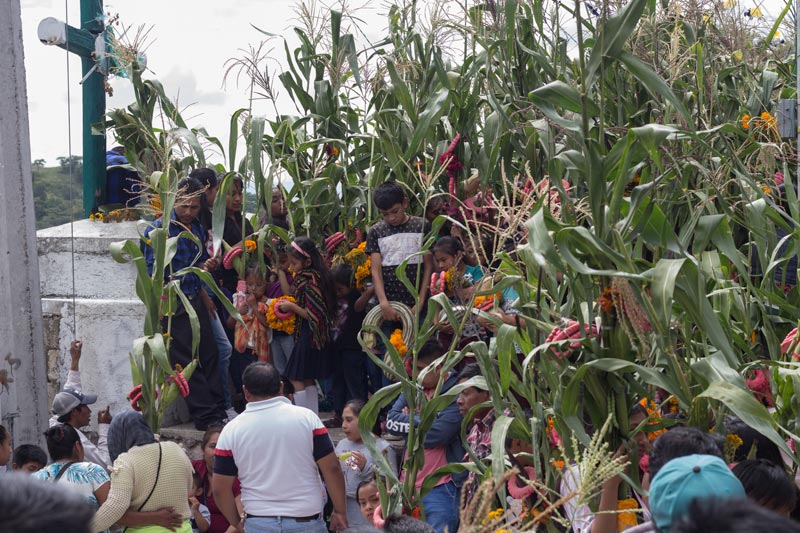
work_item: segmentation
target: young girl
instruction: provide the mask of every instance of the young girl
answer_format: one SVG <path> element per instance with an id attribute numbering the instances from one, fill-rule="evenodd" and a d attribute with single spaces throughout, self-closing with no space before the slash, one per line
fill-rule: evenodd
<path id="1" fill-rule="evenodd" d="M 0 467 L 5 467 L 8 463 L 12 453 L 11 438 L 9 433 L 4 426 L 0 425 Z"/>
<path id="2" fill-rule="evenodd" d="M 434 244 L 433 249 L 435 269 L 440 275 L 436 283 L 437 287 L 431 287 L 432 294 L 443 287 L 445 293 L 453 306 L 463 306 L 469 303 L 473 290 L 470 283 L 463 278 L 466 268 L 463 246 L 460 240 L 453 237 L 447 236 L 441 238 Z M 481 331 L 474 314 L 470 313 L 462 329 L 456 347 L 460 348 L 469 343 L 480 338 Z M 434 321 L 439 332 L 439 339 L 441 344 L 446 347 L 452 343 L 454 332 L 454 326 L 449 323 L 443 310 L 439 309 L 436 314 Z M 442 272 L 446 273 L 451 280 L 448 284 L 441 281 Z"/>
<path id="3" fill-rule="evenodd" d="M 288 362 L 294 347 L 294 336 L 283 331 L 272 330 L 272 340 L 270 344 L 270 358 L 272 363 L 278 370 L 281 376 L 285 376 Z M 292 294 L 284 292 L 280 278 L 279 272 L 282 271 L 286 278 L 286 285 L 290 287 L 293 280 L 293 276 L 288 270 L 288 254 L 282 241 L 279 241 L 276 247 L 277 259 L 270 282 L 267 288 L 266 295 L 268 299 L 277 298 L 286 294 Z"/>
<path id="4" fill-rule="evenodd" d="M 370 286 L 362 292 L 353 287 L 353 270 L 349 265 L 341 264 L 333 267 L 331 271 L 338 299 L 336 332 L 333 345 L 336 364 L 333 379 L 334 418 L 330 422 L 326 421 L 326 427 L 339 427 L 342 423 L 342 412 L 345 402 L 352 399 L 368 400 L 368 366 L 369 360 L 358 341 L 358 335 L 366 314 L 366 307 L 374 292 L 374 287 Z"/>
<path id="5" fill-rule="evenodd" d="M 358 486 L 356 492 L 361 515 L 367 525 L 374 525 L 373 519 L 375 510 L 380 504 L 380 497 L 375 476 L 374 475 L 365 481 L 362 481 Z M 348 513 L 348 521 L 350 520 Z"/>
<path id="6" fill-rule="evenodd" d="M 231 361 L 231 373 L 235 390 L 240 392 L 242 383 L 242 375 L 247 365 L 258 360 L 269 362 L 271 333 L 266 321 L 267 303 L 266 292 L 267 284 L 264 276 L 257 265 L 250 268 L 247 272 L 245 278 L 247 289 L 246 301 L 241 303 L 238 309 L 244 321 L 244 325 L 230 317 L 227 322 L 235 327 L 234 342 L 235 351 Z"/>
<path id="7" fill-rule="evenodd" d="M 365 404 L 360 400 L 352 400 L 344 406 L 342 428 L 346 438 L 340 441 L 336 447 L 336 453 L 340 458 L 340 462 L 345 480 L 345 485 L 347 500 L 347 518 L 350 526 L 362 525 L 373 521 L 365 522 L 359 501 L 357 489 L 362 482 L 374 477 L 375 464 L 367 448 L 363 443 L 358 426 L 358 417 Z M 394 471 L 397 471 L 396 457 L 388 442 L 378 437 L 377 445 L 381 452 L 386 455 Z"/>
<path id="8" fill-rule="evenodd" d="M 285 294 L 294 294 L 297 303 L 282 300 L 278 305 L 278 309 L 284 313 L 290 312 L 297 315 L 294 337 L 295 344 L 286 368 L 286 375 L 292 382 L 295 388 L 295 404 L 309 408 L 317 414 L 319 409 L 317 391 L 315 380 L 327 378 L 331 372 L 331 362 L 326 352 L 331 340 L 331 328 L 336 305 L 336 295 L 330 273 L 313 241 L 309 238 L 299 237 L 293 241 L 287 251 L 288 267 L 295 275 L 293 284 L 290 288 L 285 272 L 279 270 L 279 277 Z"/>

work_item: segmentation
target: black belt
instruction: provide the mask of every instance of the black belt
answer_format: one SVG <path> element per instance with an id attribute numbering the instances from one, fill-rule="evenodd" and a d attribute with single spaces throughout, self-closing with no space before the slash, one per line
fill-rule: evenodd
<path id="1" fill-rule="evenodd" d="M 277 519 L 281 518 L 294 520 L 298 522 L 308 522 L 316 520 L 320 518 L 320 514 L 318 513 L 313 515 L 302 517 L 277 516 L 263 516 L 253 515 L 248 513 L 246 516 L 248 518 L 273 518 Z"/>

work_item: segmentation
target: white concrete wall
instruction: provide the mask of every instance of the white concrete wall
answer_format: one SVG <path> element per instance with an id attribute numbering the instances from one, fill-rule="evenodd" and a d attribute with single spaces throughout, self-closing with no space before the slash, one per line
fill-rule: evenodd
<path id="1" fill-rule="evenodd" d="M 135 222 L 106 223 L 81 220 L 73 223 L 37 231 L 37 240 L 41 278 L 42 310 L 46 322 L 45 337 L 48 350 L 48 374 L 50 382 L 50 398 L 65 382 L 70 361 L 69 344 L 73 338 L 80 338 L 84 343 L 81 370 L 84 391 L 98 395 L 98 402 L 93 408 L 94 413 L 110 404 L 112 415 L 129 407 L 125 397 L 132 385 L 129 358 L 129 353 L 135 338 L 142 335 L 144 307 L 135 294 L 136 271 L 132 264 L 119 264 L 110 257 L 109 247 L 112 242 L 139 237 Z M 73 270 L 75 277 L 75 310 L 73 313 L 72 280 Z M 73 247 L 72 232 L 74 232 L 74 270 L 73 265 Z M 93 415 L 92 426 L 96 427 L 96 415 Z M 75 332 L 73 332 L 73 315 L 75 319 Z"/>

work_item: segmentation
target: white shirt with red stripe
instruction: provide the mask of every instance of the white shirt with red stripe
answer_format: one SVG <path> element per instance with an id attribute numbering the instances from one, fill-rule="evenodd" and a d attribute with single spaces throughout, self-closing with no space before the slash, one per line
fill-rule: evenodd
<path id="1" fill-rule="evenodd" d="M 244 510 L 248 515 L 270 517 L 306 517 L 322 512 L 326 498 L 316 461 L 334 451 L 333 444 L 324 425 L 317 415 L 307 408 L 295 406 L 283 396 L 266 400 L 248 403 L 244 412 L 226 425 L 221 432 L 215 452 L 214 474 L 238 476 L 241 484 L 241 498 Z"/>

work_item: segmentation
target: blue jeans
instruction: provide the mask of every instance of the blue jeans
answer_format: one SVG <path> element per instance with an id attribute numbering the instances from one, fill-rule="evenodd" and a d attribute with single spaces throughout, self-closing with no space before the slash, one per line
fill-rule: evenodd
<path id="1" fill-rule="evenodd" d="M 232 408 L 232 401 L 230 391 L 228 387 L 228 381 L 230 361 L 232 351 L 232 347 L 225 330 L 218 315 L 216 314 L 211 320 L 211 327 L 218 351 L 219 363 L 219 370 L 220 372 L 223 396 L 226 410 Z"/>
<path id="2" fill-rule="evenodd" d="M 294 347 L 294 339 L 293 335 L 274 333 L 273 338 L 270 344 L 270 355 L 272 363 L 277 369 L 280 375 L 284 376 L 286 372 L 286 368 Z"/>
<path id="3" fill-rule="evenodd" d="M 434 487 L 422 500 L 424 506 L 426 522 L 432 526 L 439 533 L 443 533 L 446 528 L 449 533 L 456 533 L 458 529 L 459 517 L 460 491 L 452 480 L 448 482 Z"/>
<path id="4" fill-rule="evenodd" d="M 245 521 L 244 531 L 247 533 L 328 533 L 327 527 L 325 523 L 321 518 L 316 520 L 300 522 L 292 518 L 284 517 L 248 517 Z"/>

